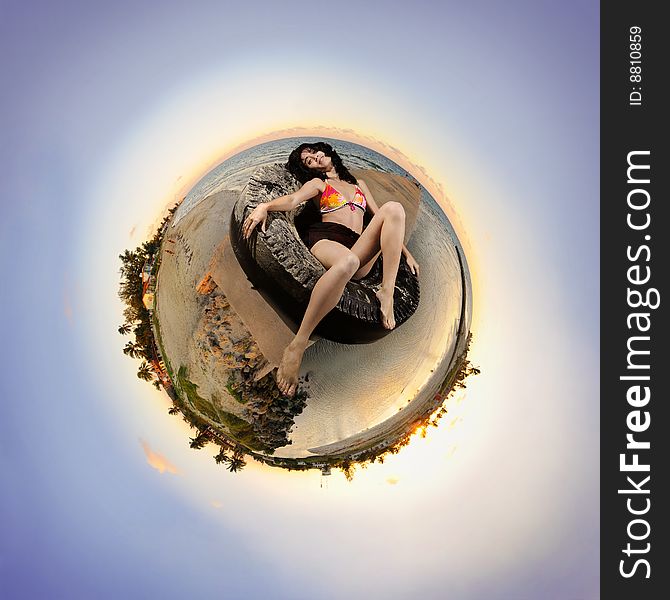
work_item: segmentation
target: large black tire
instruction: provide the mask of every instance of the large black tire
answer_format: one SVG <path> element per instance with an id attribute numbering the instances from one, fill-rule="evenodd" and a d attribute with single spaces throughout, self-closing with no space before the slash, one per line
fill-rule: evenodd
<path id="1" fill-rule="evenodd" d="M 242 224 L 247 215 L 259 204 L 293 192 L 300 186 L 281 163 L 259 168 L 252 176 L 234 207 L 231 222 L 231 243 L 240 264 L 251 281 L 258 287 L 285 313 L 297 324 L 300 322 L 314 285 L 324 272 L 324 266 L 308 251 L 297 230 L 307 226 L 310 220 L 320 218 L 312 202 L 305 203 L 294 211 L 269 213 L 265 233 L 258 226 L 248 241 L 244 240 L 241 232 Z M 379 303 L 375 293 L 381 285 L 381 256 L 369 275 L 361 280 L 348 282 L 338 305 L 320 324 L 316 331 L 320 336 L 342 343 L 364 343 L 378 339 L 390 332 L 381 325 Z M 400 263 L 394 295 L 394 314 L 397 327 L 403 324 L 416 310 L 419 300 L 419 283 L 417 277 L 412 274 L 403 255 Z"/>

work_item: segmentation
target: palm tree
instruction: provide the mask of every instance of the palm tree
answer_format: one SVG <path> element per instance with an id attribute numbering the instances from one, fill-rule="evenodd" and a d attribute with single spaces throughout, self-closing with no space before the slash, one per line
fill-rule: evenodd
<path id="1" fill-rule="evenodd" d="M 345 459 L 339 466 L 345 476 L 346 480 L 350 482 L 353 479 L 355 466 L 349 459 Z"/>
<path id="2" fill-rule="evenodd" d="M 132 341 L 128 341 L 124 347 L 123 353 L 133 358 L 138 358 L 140 355 L 140 346 Z"/>
<path id="3" fill-rule="evenodd" d="M 124 251 L 124 254 L 119 255 L 122 265 L 120 269 L 120 275 L 126 280 L 125 284 L 136 278 L 140 272 L 145 261 L 145 257 L 138 247 L 137 251 L 133 252 L 128 250 Z"/>
<path id="4" fill-rule="evenodd" d="M 220 449 L 219 453 L 214 457 L 214 459 L 217 464 L 221 464 L 223 462 L 230 462 L 230 458 L 226 453 L 226 448 L 225 448 L 221 446 Z"/>
<path id="5" fill-rule="evenodd" d="M 154 377 L 154 375 L 150 365 L 144 360 L 140 366 L 137 374 L 138 378 L 142 379 L 146 381 L 151 381 Z"/>
<path id="6" fill-rule="evenodd" d="M 140 313 L 138 308 L 129 303 L 128 302 L 123 311 L 123 314 L 125 321 L 133 326 L 140 320 Z"/>
<path id="7" fill-rule="evenodd" d="M 209 441 L 209 437 L 208 433 L 204 432 L 200 432 L 196 437 L 190 439 L 190 447 L 193 449 L 202 449 Z"/>
<path id="8" fill-rule="evenodd" d="M 177 406 L 174 405 L 168 409 L 168 414 L 173 415 L 179 414 L 180 410 Z"/>
<path id="9" fill-rule="evenodd" d="M 132 327 L 129 323 L 124 323 L 124 324 L 118 327 L 118 333 L 122 335 L 125 335 L 131 332 Z"/>
<path id="10" fill-rule="evenodd" d="M 124 354 L 131 356 L 133 358 L 142 358 L 149 359 L 149 354 L 143 344 L 139 342 L 127 342 L 123 350 Z M 135 329 L 136 339 L 138 334 L 138 329 L 137 326 Z M 144 331 L 140 331 L 140 333 L 147 333 Z"/>
<path id="11" fill-rule="evenodd" d="M 235 455 L 231 458 L 230 458 L 228 463 L 227 468 L 230 472 L 236 472 L 243 469 L 246 464 L 244 459 Z"/>

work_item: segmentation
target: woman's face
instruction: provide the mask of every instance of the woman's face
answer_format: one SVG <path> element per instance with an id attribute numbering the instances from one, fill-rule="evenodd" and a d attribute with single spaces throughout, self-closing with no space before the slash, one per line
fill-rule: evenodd
<path id="1" fill-rule="evenodd" d="M 325 155 L 323 151 L 318 151 L 308 148 L 307 148 L 301 152 L 301 161 L 307 168 L 324 172 L 326 172 L 332 168 L 332 163 L 331 158 Z"/>

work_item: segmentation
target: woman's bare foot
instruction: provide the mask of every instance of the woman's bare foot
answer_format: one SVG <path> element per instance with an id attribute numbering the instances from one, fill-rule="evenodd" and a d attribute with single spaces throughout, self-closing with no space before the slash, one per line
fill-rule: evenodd
<path id="1" fill-rule="evenodd" d="M 277 384 L 281 392 L 285 395 L 290 397 L 294 395 L 297 387 L 298 379 L 298 373 L 304 352 L 306 348 L 307 344 L 295 339 L 287 346 L 283 354 L 283 357 L 277 372 Z"/>
<path id="2" fill-rule="evenodd" d="M 393 297 L 393 289 L 389 290 L 382 288 L 375 293 L 380 302 L 382 317 L 382 323 L 385 328 L 392 329 L 395 327 Z"/>

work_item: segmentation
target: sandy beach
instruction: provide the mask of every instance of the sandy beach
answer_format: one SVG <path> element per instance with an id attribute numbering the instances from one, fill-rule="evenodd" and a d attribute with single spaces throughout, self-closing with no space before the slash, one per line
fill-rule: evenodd
<path id="1" fill-rule="evenodd" d="M 421 199 L 421 192 L 416 183 L 397 175 L 357 170 L 356 175 L 365 179 L 379 205 L 391 199 L 402 201 L 406 211 L 406 243 L 421 266 L 421 301 L 416 313 L 405 324 L 373 344 L 345 345 L 317 338 L 305 354 L 300 374 L 309 378 L 307 407 L 296 417 L 289 444 L 276 450 L 275 457 L 295 458 L 341 452 L 349 444 L 360 445 L 412 418 L 444 379 L 456 348 L 462 296 L 460 272 L 451 232 L 445 226 L 441 216 Z M 228 237 L 229 215 L 240 193 L 228 190 L 216 193 L 200 201 L 173 227 L 168 227 L 163 244 L 156 299 L 156 309 L 164 350 L 175 373 L 182 366 L 202 399 L 210 416 L 232 414 L 244 419 L 244 407 L 226 387 L 236 366 L 230 363 L 231 347 L 253 349 L 264 375 L 278 363 L 284 348 L 293 335 L 289 326 L 248 282 L 235 258 Z M 215 295 L 224 296 L 226 309 L 213 308 L 211 295 L 195 290 L 206 277 Z"/>

